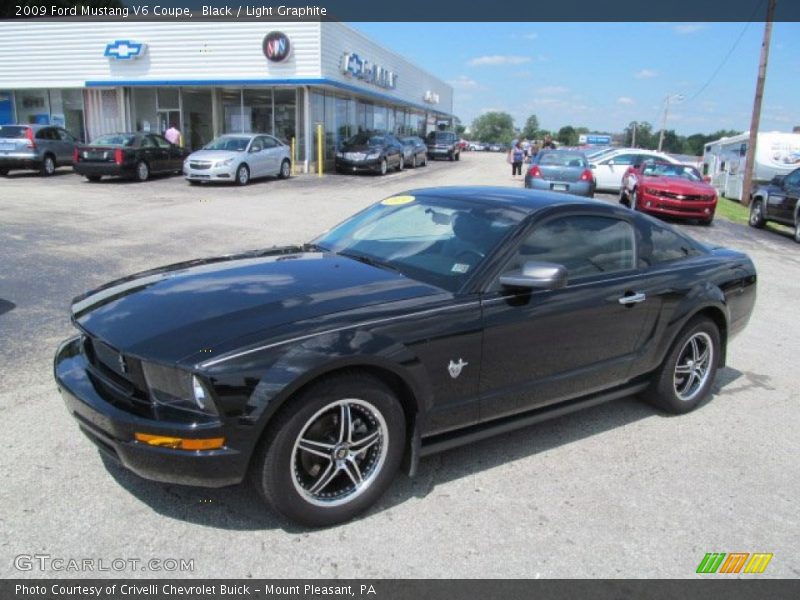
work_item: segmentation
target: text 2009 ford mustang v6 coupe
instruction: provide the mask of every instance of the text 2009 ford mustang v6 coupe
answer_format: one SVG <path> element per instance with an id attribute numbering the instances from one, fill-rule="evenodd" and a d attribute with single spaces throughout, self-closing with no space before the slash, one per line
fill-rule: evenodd
<path id="1" fill-rule="evenodd" d="M 385 199 L 350 218 L 310 244 L 176 264 L 115 281 L 75 299 L 71 316 L 81 334 L 61 344 L 55 358 L 55 376 L 68 408 L 83 432 L 102 450 L 146 479 L 214 487 L 238 483 L 248 475 L 272 507 L 298 522 L 319 526 L 344 521 L 370 506 L 388 486 L 404 458 L 412 474 L 421 456 L 577 409 L 637 393 L 669 412 L 686 413 L 709 395 L 717 368 L 725 364 L 727 342 L 747 324 L 755 301 L 756 272 L 744 253 L 702 245 L 667 225 L 625 208 L 560 194 L 500 188 L 443 188 L 418 190 Z"/>

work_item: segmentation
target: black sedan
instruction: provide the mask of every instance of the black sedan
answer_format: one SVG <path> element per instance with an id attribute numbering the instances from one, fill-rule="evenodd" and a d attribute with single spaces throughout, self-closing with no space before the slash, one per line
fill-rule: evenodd
<path id="1" fill-rule="evenodd" d="M 394 135 L 381 132 L 362 132 L 353 136 L 343 143 L 335 156 L 335 168 L 338 173 L 373 172 L 385 175 L 391 167 L 401 171 L 405 165 L 403 153 L 403 145 Z"/>
<path id="2" fill-rule="evenodd" d="M 54 374 L 71 416 L 99 449 L 142 477 L 164 482 L 210 486 L 237 484 L 248 476 L 272 507 L 301 524 L 324 525 L 344 521 L 369 507 L 385 491 L 403 461 L 412 474 L 422 456 L 616 398 L 638 394 L 670 413 L 687 413 L 710 396 L 717 369 L 725 364 L 728 344 L 748 323 L 756 297 L 756 272 L 750 259 L 741 252 L 700 244 L 672 227 L 622 207 L 565 195 L 504 188 L 442 188 L 411 191 L 370 206 L 310 244 L 176 264 L 120 279 L 74 299 L 71 316 L 80 333 L 57 348 Z"/>
<path id="3" fill-rule="evenodd" d="M 403 145 L 403 155 L 405 165 L 414 168 L 427 165 L 427 145 L 423 139 L 415 136 L 410 136 L 398 138 Z"/>
<path id="4" fill-rule="evenodd" d="M 86 177 L 89 181 L 96 182 L 104 176 L 112 176 L 133 179 L 139 181 L 146 181 L 154 174 L 178 174 L 182 173 L 184 159 L 189 155 L 188 151 L 169 142 L 161 135 L 139 132 L 141 133 L 119 133 L 102 135 L 94 139 L 91 144 L 77 146 L 73 155 L 73 168 L 75 172 Z"/>

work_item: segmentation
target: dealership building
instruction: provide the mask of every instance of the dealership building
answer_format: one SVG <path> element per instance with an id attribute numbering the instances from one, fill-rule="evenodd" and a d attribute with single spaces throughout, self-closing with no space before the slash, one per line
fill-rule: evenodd
<path id="1" fill-rule="evenodd" d="M 223 133 L 263 132 L 294 143 L 298 170 L 314 169 L 319 152 L 318 131 L 323 131 L 322 155 L 325 162 L 331 163 L 338 143 L 360 130 L 380 130 L 423 136 L 434 128 L 452 124 L 453 90 L 449 85 L 341 22 L 276 22 L 51 21 L 0 21 L 0 124 L 12 122 L 59 124 L 86 141 L 105 133 L 124 131 L 164 132 L 172 123 L 180 128 L 185 146 L 195 150 Z"/>

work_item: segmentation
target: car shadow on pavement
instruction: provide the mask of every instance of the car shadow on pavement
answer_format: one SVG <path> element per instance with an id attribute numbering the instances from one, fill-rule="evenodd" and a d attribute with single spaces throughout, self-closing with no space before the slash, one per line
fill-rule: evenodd
<path id="1" fill-rule="evenodd" d="M 628 397 L 523 428 L 504 435 L 484 440 L 423 459 L 414 479 L 400 473 L 385 495 L 359 519 L 370 518 L 414 498 L 426 498 L 438 487 L 450 482 L 513 462 L 628 425 L 642 419 L 654 417 L 674 418 L 633 397 Z M 289 534 L 304 533 L 310 529 L 292 523 L 269 509 L 254 488 L 247 483 L 216 489 L 157 483 L 143 479 L 101 454 L 105 467 L 116 482 L 138 499 L 158 513 L 170 518 L 210 527 L 231 530 L 251 530 L 282 529 Z M 733 369 L 725 368 L 718 373 L 711 397 L 703 402 L 696 410 L 701 410 L 744 374 Z"/>
<path id="2" fill-rule="evenodd" d="M 37 178 L 45 179 L 48 177 L 58 177 L 75 174 L 71 168 L 63 168 L 59 167 L 50 175 L 46 177 L 42 176 L 39 171 L 33 170 L 27 170 L 13 171 L 0 178 L 0 180 L 5 179 L 13 180 L 18 179 L 24 179 Z"/>

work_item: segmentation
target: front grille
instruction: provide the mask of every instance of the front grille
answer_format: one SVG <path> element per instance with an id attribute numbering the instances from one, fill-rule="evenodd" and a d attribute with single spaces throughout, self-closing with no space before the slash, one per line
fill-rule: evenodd
<path id="1" fill-rule="evenodd" d="M 352 160 L 357 161 L 364 160 L 366 157 L 366 153 L 348 152 L 343 156 L 348 160 Z"/>
<path id="2" fill-rule="evenodd" d="M 206 170 L 211 168 L 212 164 L 213 163 L 207 162 L 190 162 L 189 164 L 190 168 L 198 170 Z"/>
<path id="3" fill-rule="evenodd" d="M 661 197 L 674 200 L 687 201 L 709 201 L 713 199 L 713 196 L 697 195 L 689 195 L 679 194 L 671 192 L 666 191 L 658 192 L 658 194 Z"/>
<path id="4" fill-rule="evenodd" d="M 141 416 L 150 417 L 153 413 L 153 405 L 149 395 L 141 363 L 138 359 L 123 354 L 101 341 L 85 336 L 83 347 L 89 365 L 87 371 L 92 382 L 99 393 L 110 402 L 119 408 Z"/>

